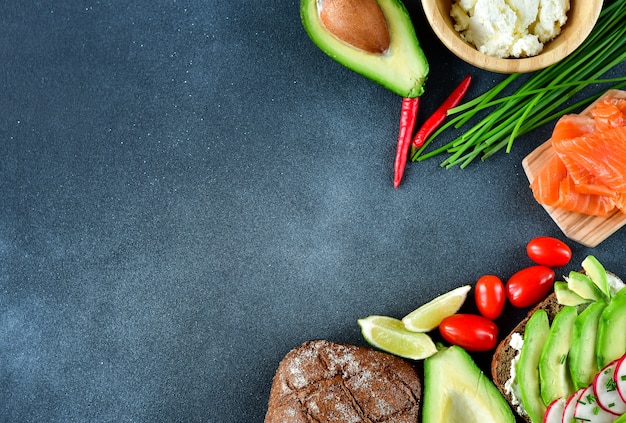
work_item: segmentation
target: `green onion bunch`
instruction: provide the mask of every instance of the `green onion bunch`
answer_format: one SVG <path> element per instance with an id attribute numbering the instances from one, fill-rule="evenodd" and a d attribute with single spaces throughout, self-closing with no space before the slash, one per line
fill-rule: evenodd
<path id="1" fill-rule="evenodd" d="M 479 156 L 484 160 L 504 148 L 509 153 L 516 138 L 564 115 L 587 105 L 597 99 L 605 90 L 585 98 L 571 105 L 563 105 L 583 89 L 593 84 L 614 84 L 606 89 L 618 89 L 626 86 L 626 77 L 600 79 L 605 73 L 626 60 L 626 0 L 617 0 L 603 9 L 596 25 L 586 40 L 571 54 L 564 59 L 540 71 L 535 72 L 510 94 L 498 96 L 511 84 L 520 77 L 520 73 L 512 74 L 483 94 L 448 111 L 448 116 L 454 116 L 427 139 L 423 146 L 412 154 L 412 161 L 422 161 L 443 153 L 449 155 L 440 165 L 447 168 L 457 166 L 464 168 Z M 425 151 L 436 137 L 450 127 L 460 128 L 482 111 L 487 111 L 484 117 L 449 143 L 429 152 Z"/>

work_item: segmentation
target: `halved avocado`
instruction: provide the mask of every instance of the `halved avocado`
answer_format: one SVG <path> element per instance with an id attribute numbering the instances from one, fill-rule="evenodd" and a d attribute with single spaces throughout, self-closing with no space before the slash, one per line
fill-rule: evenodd
<path id="1" fill-rule="evenodd" d="M 318 47 L 332 58 L 350 69 L 380 84 L 400 96 L 412 98 L 420 96 L 423 92 L 429 69 L 428 63 L 417 38 L 410 16 L 401 0 L 301 0 L 300 14 L 303 25 L 310 38 Z"/>
<path id="2" fill-rule="evenodd" d="M 515 418 L 507 402 L 491 380 L 484 374 L 465 350 L 457 345 L 442 349 L 424 361 L 424 383 L 425 387 L 422 414 L 422 421 L 430 423 L 462 422 L 467 423 L 484 423 L 488 422 L 509 423 L 515 423 Z"/>

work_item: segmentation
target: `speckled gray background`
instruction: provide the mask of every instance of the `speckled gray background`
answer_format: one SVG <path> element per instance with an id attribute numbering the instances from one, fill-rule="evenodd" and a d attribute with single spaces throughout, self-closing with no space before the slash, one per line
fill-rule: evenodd
<path id="1" fill-rule="evenodd" d="M 463 169 L 440 169 L 438 158 L 409 166 L 401 189 L 393 190 L 391 181 L 400 98 L 333 62 L 315 47 L 301 28 L 297 1 L 38 1 L 27 0 L 0 4 L 0 422 L 262 422 L 273 376 L 281 356 L 303 341 L 320 338 L 364 345 L 355 320 L 373 313 L 400 317 L 438 294 L 492 272 L 505 278 L 528 263 L 523 245 L 535 235 L 562 235 L 543 209 L 533 202 L 521 164 L 522 158 L 548 137 L 549 127 L 517 141 L 513 151 Z M 469 67 L 447 53 L 428 29 L 417 2 L 407 3 L 432 68 L 419 116 L 425 118 L 468 71 L 474 75 L 472 97 L 503 77 Z M 593 250 L 572 243 L 575 266 L 590 251 L 617 274 L 626 275 L 624 252 L 626 233 L 622 230 Z M 518 315 L 509 309 L 499 324 L 509 328 Z"/>

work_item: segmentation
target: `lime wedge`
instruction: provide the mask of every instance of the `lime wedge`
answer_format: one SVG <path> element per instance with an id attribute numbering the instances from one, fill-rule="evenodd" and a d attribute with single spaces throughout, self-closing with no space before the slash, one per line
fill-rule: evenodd
<path id="1" fill-rule="evenodd" d="M 441 295 L 421 306 L 403 318 L 402 321 L 406 329 L 416 332 L 427 332 L 436 328 L 440 324 L 443 319 L 456 313 L 464 303 L 471 288 L 471 285 L 465 285 Z"/>
<path id="2" fill-rule="evenodd" d="M 387 352 L 407 359 L 418 360 L 424 359 L 431 356 L 437 352 L 437 348 L 429 335 L 422 333 L 408 331 L 400 320 L 385 316 L 374 315 L 358 320 L 364 338 L 370 345 Z"/>

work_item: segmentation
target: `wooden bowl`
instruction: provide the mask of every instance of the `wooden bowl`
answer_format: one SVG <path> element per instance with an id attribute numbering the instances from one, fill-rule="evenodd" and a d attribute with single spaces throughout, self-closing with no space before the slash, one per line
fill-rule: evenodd
<path id="1" fill-rule="evenodd" d="M 426 17 L 434 32 L 446 47 L 457 56 L 466 62 L 479 68 L 490 71 L 505 74 L 530 72 L 542 69 L 563 59 L 578 47 L 590 33 L 598 19 L 603 4 L 602 0 L 570 0 L 570 9 L 567 15 L 568 19 L 561 32 L 556 38 L 545 44 L 541 53 L 536 56 L 524 58 L 497 58 L 481 53 L 472 45 L 466 42 L 454 28 L 454 21 L 450 14 L 452 0 L 422 0 L 422 4 Z"/>

